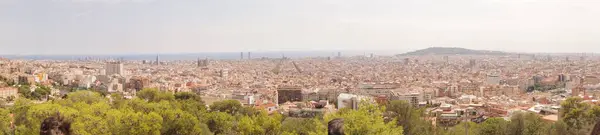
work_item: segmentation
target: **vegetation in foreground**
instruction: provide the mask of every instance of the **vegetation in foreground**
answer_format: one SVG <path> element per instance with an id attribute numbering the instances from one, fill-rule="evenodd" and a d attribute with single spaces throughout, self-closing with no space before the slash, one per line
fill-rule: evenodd
<path id="1" fill-rule="evenodd" d="M 177 135 L 208 135 L 212 134 L 241 135 L 327 135 L 327 122 L 336 118 L 344 118 L 344 133 L 352 135 L 372 134 L 391 135 L 461 135 L 467 132 L 472 135 L 480 134 L 493 135 L 589 135 L 593 126 L 600 116 L 600 107 L 582 102 L 580 98 L 570 98 L 561 104 L 564 110 L 559 121 L 555 123 L 544 122 L 539 115 L 528 113 L 517 113 L 507 121 L 501 118 L 491 118 L 480 124 L 465 122 L 451 128 L 436 127 L 424 117 L 424 108 L 413 108 L 404 101 L 392 101 L 385 105 L 377 105 L 362 103 L 359 110 L 342 109 L 335 113 L 310 119 L 286 117 L 276 113 L 271 115 L 253 108 L 242 106 L 238 101 L 230 100 L 212 103 L 211 108 L 206 108 L 200 97 L 192 93 L 181 93 L 173 94 L 159 91 L 155 89 L 146 89 L 139 92 L 137 97 L 132 99 L 124 99 L 118 94 L 113 94 L 108 98 L 104 97 L 99 93 L 91 91 L 79 91 L 68 94 L 65 99 L 57 99 L 35 105 L 31 100 L 24 98 L 18 98 L 13 106 L 0 108 L 0 130 L 2 134 L 11 134 L 24 135 L 39 134 L 40 124 L 44 119 L 59 112 L 66 119 L 72 122 L 71 129 L 73 134 L 82 135 L 135 135 L 139 134 L 150 135 L 154 134 Z M 10 119 L 9 114 L 14 114 L 15 129 L 10 129 Z"/>

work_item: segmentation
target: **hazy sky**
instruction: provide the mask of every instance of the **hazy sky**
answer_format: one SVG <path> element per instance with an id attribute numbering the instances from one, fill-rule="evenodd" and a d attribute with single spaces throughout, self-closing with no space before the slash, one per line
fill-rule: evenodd
<path id="1" fill-rule="evenodd" d="M 0 0 L 0 54 L 112 54 L 135 53 L 157 53 L 278 50 L 412 50 L 435 46 L 448 46 L 495 50 L 529 52 L 600 52 L 600 2 L 577 0 Z"/>

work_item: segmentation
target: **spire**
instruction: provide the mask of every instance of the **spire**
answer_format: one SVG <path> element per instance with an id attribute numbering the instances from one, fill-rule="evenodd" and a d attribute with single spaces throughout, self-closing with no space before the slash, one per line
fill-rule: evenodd
<path id="1" fill-rule="evenodd" d="M 201 67 L 201 61 L 199 57 L 197 59 L 197 67 Z"/>

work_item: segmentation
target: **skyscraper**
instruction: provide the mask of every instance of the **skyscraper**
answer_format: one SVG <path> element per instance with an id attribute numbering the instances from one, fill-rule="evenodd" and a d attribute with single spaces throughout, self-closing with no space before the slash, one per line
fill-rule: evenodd
<path id="1" fill-rule="evenodd" d="M 247 52 L 247 57 L 248 59 L 252 59 L 251 54 L 251 52 Z"/>
<path id="2" fill-rule="evenodd" d="M 444 56 L 443 58 L 446 64 L 447 63 L 449 62 L 449 57 L 448 56 Z"/>
<path id="3" fill-rule="evenodd" d="M 160 65 L 159 55 L 157 53 L 156 60 L 156 65 Z"/>
<path id="4" fill-rule="evenodd" d="M 240 60 L 243 60 L 244 58 L 244 52 L 240 52 Z"/>
<path id="5" fill-rule="evenodd" d="M 474 59 L 470 59 L 469 62 L 469 66 L 472 67 L 476 66 L 476 60 Z"/>
<path id="6" fill-rule="evenodd" d="M 338 52 L 337 56 L 340 57 L 341 57 L 341 52 Z"/>
<path id="7" fill-rule="evenodd" d="M 204 66 L 209 66 L 210 64 L 210 62 L 208 58 L 205 58 L 204 62 Z"/>

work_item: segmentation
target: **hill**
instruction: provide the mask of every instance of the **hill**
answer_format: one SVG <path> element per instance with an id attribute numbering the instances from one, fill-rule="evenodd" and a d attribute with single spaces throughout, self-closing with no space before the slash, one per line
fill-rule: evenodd
<path id="1" fill-rule="evenodd" d="M 429 48 L 423 49 L 405 53 L 396 55 L 399 56 L 410 56 L 429 55 L 506 55 L 509 53 L 499 51 L 479 50 L 473 50 L 464 48 L 450 47 L 431 47 Z"/>

